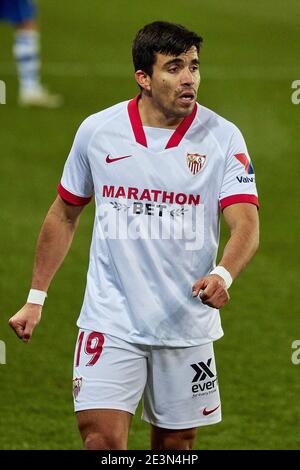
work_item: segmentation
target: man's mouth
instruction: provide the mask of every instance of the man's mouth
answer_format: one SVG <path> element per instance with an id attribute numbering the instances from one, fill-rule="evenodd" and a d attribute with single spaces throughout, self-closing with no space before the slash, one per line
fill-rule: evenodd
<path id="1" fill-rule="evenodd" d="M 195 97 L 195 95 L 193 91 L 191 90 L 185 90 L 187 91 L 183 91 L 179 96 L 180 101 L 182 101 L 184 103 L 192 103 L 194 101 Z"/>

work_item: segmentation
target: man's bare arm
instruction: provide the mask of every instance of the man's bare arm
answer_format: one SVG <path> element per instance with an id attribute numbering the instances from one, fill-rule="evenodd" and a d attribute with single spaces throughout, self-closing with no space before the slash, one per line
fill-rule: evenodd
<path id="1" fill-rule="evenodd" d="M 37 243 L 35 259 L 32 278 L 32 288 L 40 290 L 47 291 L 52 279 L 64 260 L 69 250 L 79 221 L 79 217 L 84 206 L 74 206 L 66 204 L 58 195 L 49 210 L 42 226 Z M 25 342 L 29 341 L 35 326 L 40 322 L 42 307 L 36 304 L 26 303 L 9 321 L 10 325 L 19 337 Z"/>
<path id="2" fill-rule="evenodd" d="M 258 212 L 256 206 L 246 203 L 241 203 L 226 207 L 223 212 L 225 220 L 230 229 L 231 235 L 224 249 L 223 255 L 218 266 L 223 266 L 231 275 L 234 280 L 251 260 L 258 248 L 259 242 L 259 225 Z M 201 290 L 203 291 L 200 296 L 203 303 L 216 308 L 221 308 L 228 302 L 229 298 L 225 282 L 218 274 L 212 274 L 197 280 L 193 287 L 193 296 L 198 296 Z"/>

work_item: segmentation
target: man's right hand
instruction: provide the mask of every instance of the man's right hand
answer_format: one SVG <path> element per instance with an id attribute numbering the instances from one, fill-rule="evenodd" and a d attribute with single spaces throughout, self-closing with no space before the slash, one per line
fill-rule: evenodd
<path id="1" fill-rule="evenodd" d="M 26 303 L 16 314 L 9 319 L 9 324 L 16 334 L 22 341 L 27 343 L 30 339 L 34 330 L 35 326 L 39 323 L 41 318 L 42 306 L 36 304 Z"/>

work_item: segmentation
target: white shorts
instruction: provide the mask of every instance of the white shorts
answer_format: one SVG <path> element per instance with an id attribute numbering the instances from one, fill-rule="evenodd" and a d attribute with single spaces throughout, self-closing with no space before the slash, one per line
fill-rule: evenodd
<path id="1" fill-rule="evenodd" d="M 75 411 L 94 409 L 113 409 L 122 410 L 134 414 L 141 398 L 143 398 L 143 408 L 142 419 L 156 426 L 167 429 L 184 429 L 217 423 L 221 420 L 221 406 L 213 347 L 213 343 L 198 346 L 177 348 L 132 344 L 111 335 L 80 329 L 76 345 L 74 362 L 73 391 Z"/>

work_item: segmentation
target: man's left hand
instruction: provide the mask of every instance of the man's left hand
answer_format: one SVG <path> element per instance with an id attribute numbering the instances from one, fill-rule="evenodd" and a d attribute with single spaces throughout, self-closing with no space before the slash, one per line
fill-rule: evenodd
<path id="1" fill-rule="evenodd" d="M 199 297 L 203 304 L 207 305 L 214 308 L 220 309 L 229 301 L 230 297 L 228 293 L 224 279 L 220 276 L 216 274 L 212 274 L 201 278 L 193 285 L 192 292 L 193 297 L 199 296 Z"/>

